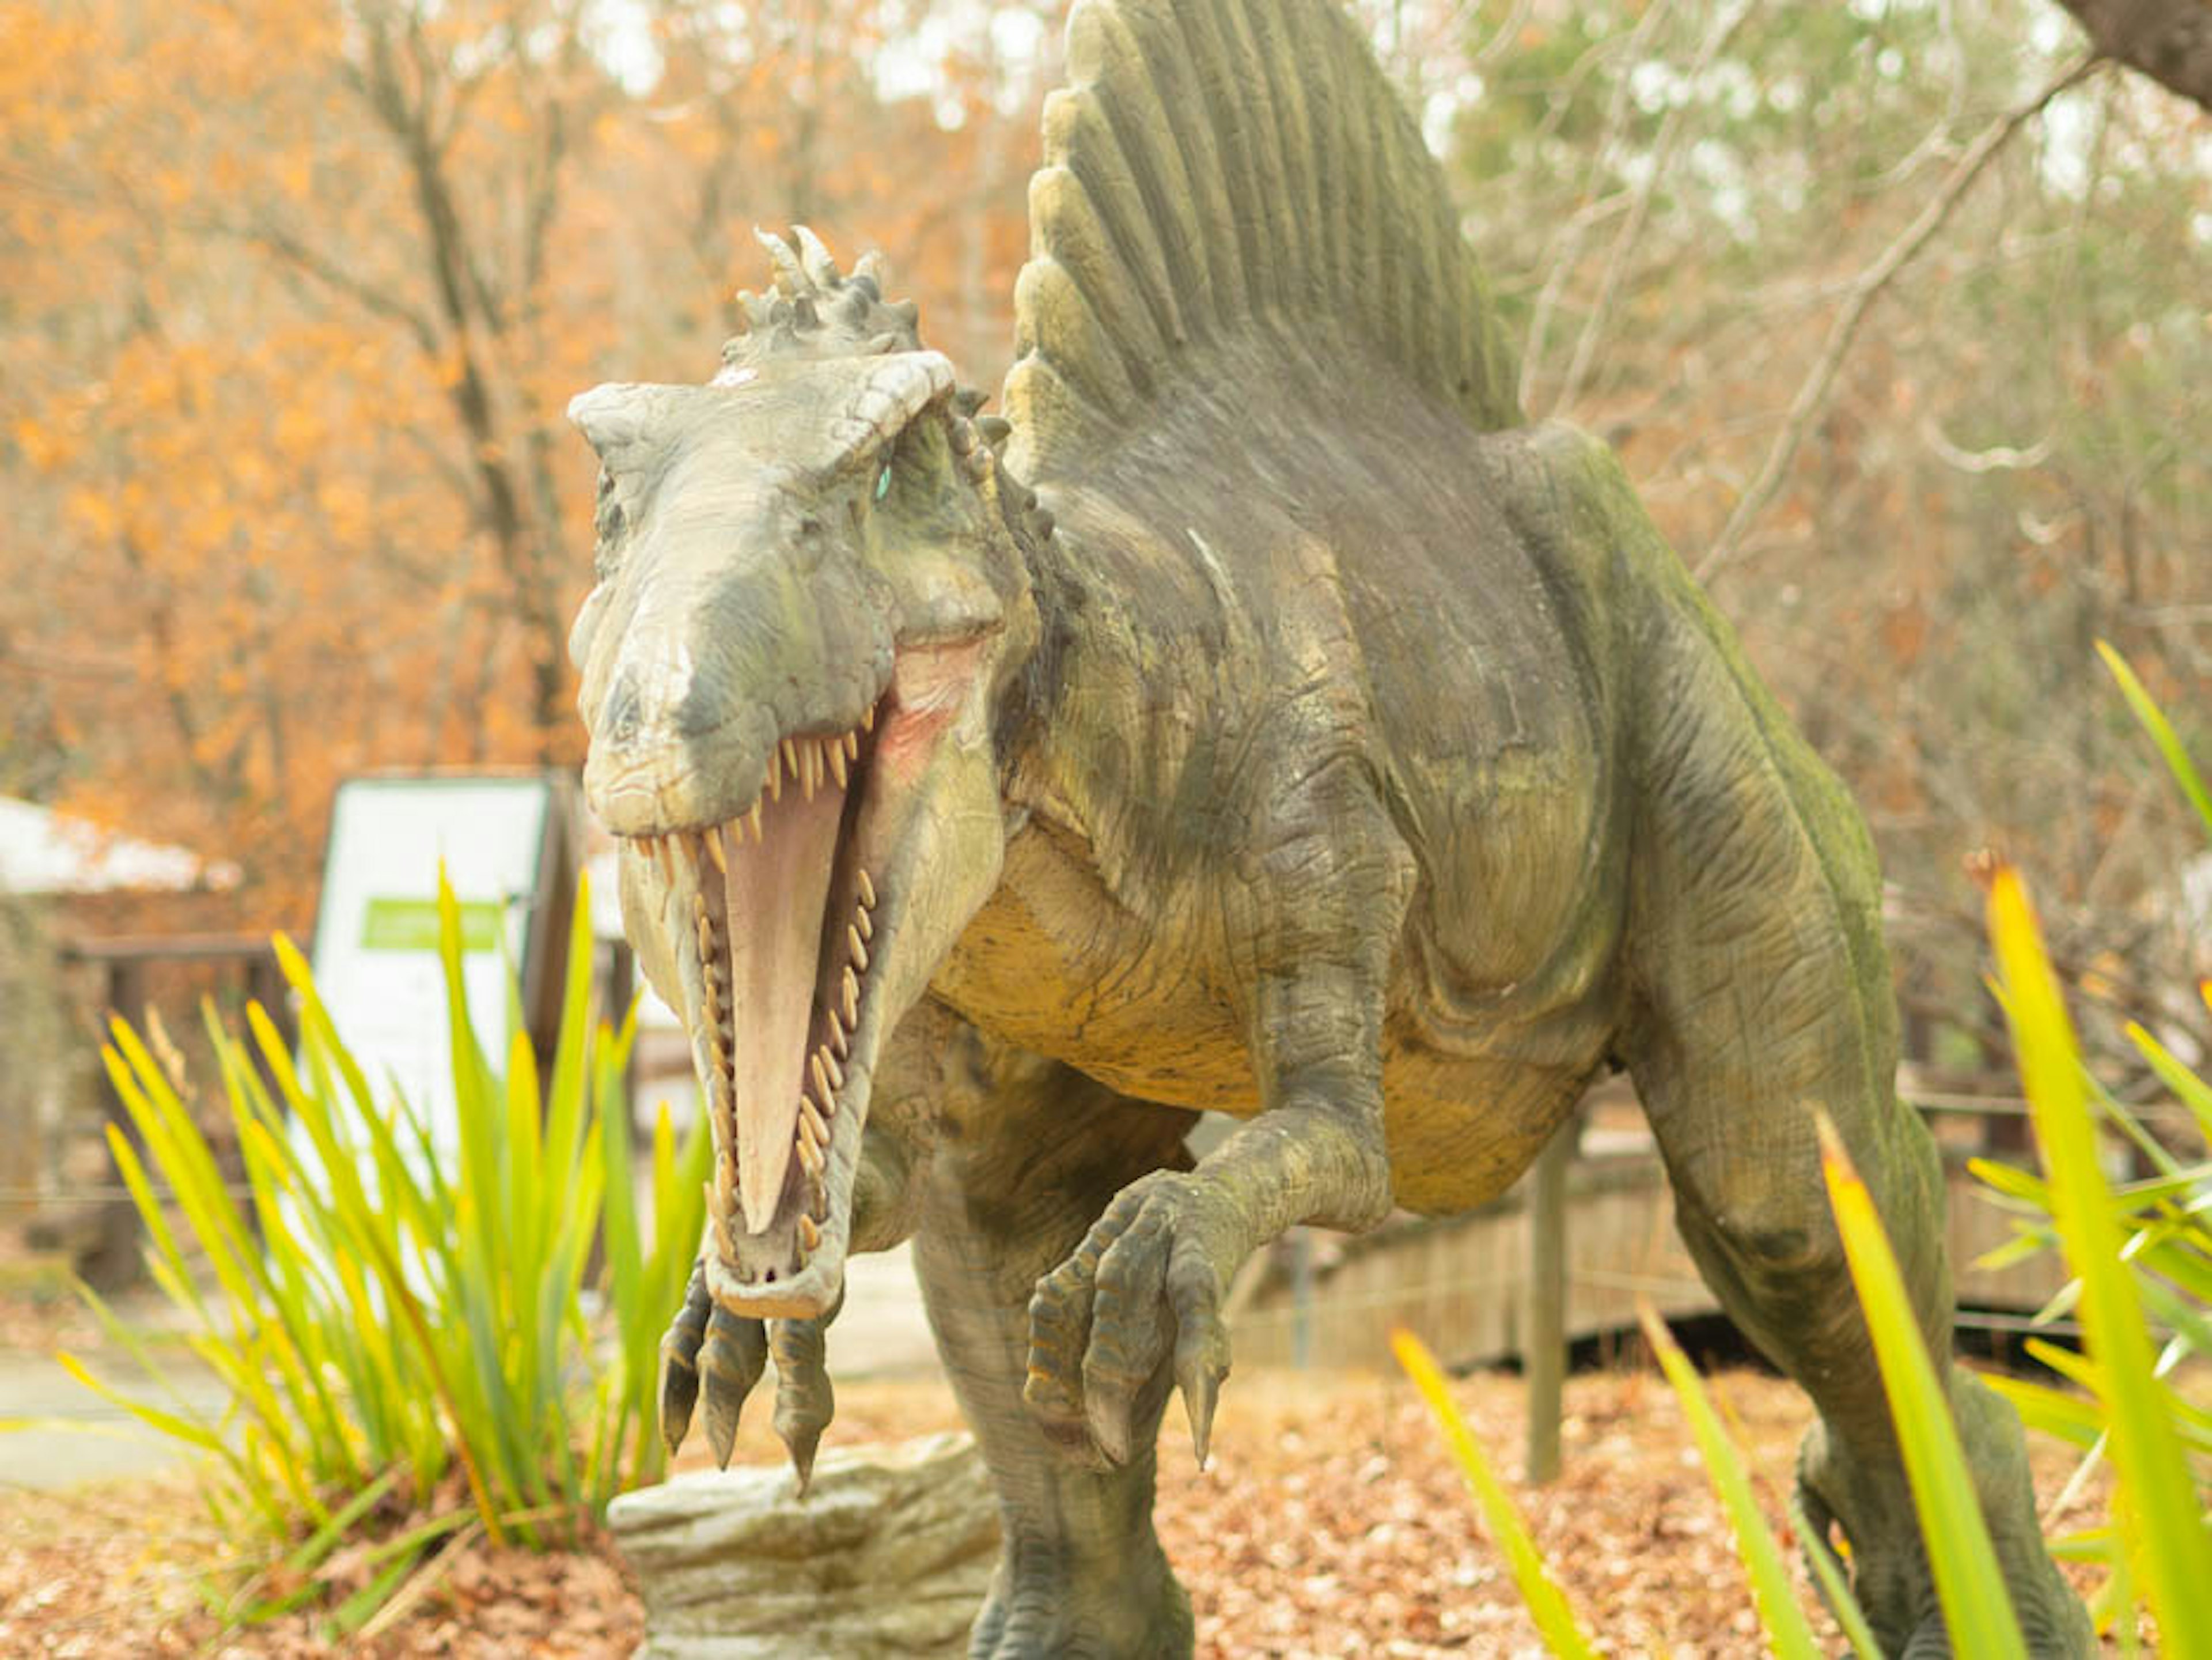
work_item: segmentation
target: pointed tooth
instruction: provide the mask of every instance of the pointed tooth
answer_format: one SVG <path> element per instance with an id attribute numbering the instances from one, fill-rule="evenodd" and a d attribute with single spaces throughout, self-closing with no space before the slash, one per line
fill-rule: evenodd
<path id="1" fill-rule="evenodd" d="M 785 738 L 780 741 L 780 751 L 785 769 L 794 777 L 799 776 L 800 769 L 798 745 L 792 738 Z"/>
<path id="2" fill-rule="evenodd" d="M 818 1049 L 810 1058 L 811 1071 L 819 1098 L 825 1102 L 834 1095 L 829 1079 L 825 1059 L 826 1051 Z"/>
<path id="3" fill-rule="evenodd" d="M 752 839 L 757 842 L 764 842 L 764 833 L 763 821 L 763 811 L 761 804 L 757 800 L 747 815 L 746 824 Z"/>
<path id="4" fill-rule="evenodd" d="M 856 907 L 854 925 L 863 941 L 872 940 L 873 927 L 871 915 L 865 907 Z"/>
<path id="5" fill-rule="evenodd" d="M 842 1059 L 849 1054 L 848 1038 L 842 1022 L 833 1017 L 830 1025 L 830 1046 L 837 1057 Z"/>
<path id="6" fill-rule="evenodd" d="M 857 976 L 849 965 L 843 972 L 842 986 L 843 1013 L 846 1025 L 850 1029 L 857 1025 L 858 984 Z"/>
<path id="7" fill-rule="evenodd" d="M 859 750 L 859 735 L 857 730 L 846 733 L 842 741 L 845 755 L 848 760 L 857 761 Z"/>
<path id="8" fill-rule="evenodd" d="M 842 744 L 834 742 L 825 746 L 830 774 L 841 789 L 848 786 L 847 757 Z"/>
<path id="9" fill-rule="evenodd" d="M 708 1195 L 708 1213 L 719 1250 L 726 1260 L 734 1259 L 735 1254 L 734 1242 L 729 1231 L 727 1183 L 719 1181 L 712 1184 Z"/>
<path id="10" fill-rule="evenodd" d="M 810 1177 L 819 1179 L 823 1173 L 825 1162 L 823 1153 L 801 1139 L 797 1146 L 798 1157 Z"/>
<path id="11" fill-rule="evenodd" d="M 861 904 L 872 909 L 876 905 L 876 895 L 873 884 L 867 872 L 864 868 L 857 871 L 857 886 Z"/>
<path id="12" fill-rule="evenodd" d="M 727 875 L 727 860 L 720 826 L 710 826 L 705 833 L 706 846 L 710 860 L 722 874 Z"/>
<path id="13" fill-rule="evenodd" d="M 828 1044 L 817 1050 L 817 1059 L 827 1072 L 833 1091 L 842 1090 L 845 1082 L 843 1072 L 836 1059 L 831 1053 Z"/>
<path id="14" fill-rule="evenodd" d="M 819 1109 L 811 1098 L 802 1096 L 802 1110 L 800 1122 L 802 1130 L 811 1134 L 818 1146 L 826 1146 L 828 1139 L 827 1123 Z"/>
<path id="15" fill-rule="evenodd" d="M 784 772 L 784 757 L 782 747 L 779 747 L 769 751 L 764 791 L 769 800 L 780 801 Z"/>
<path id="16" fill-rule="evenodd" d="M 798 1231 L 803 1249 L 810 1252 L 818 1248 L 821 1242 L 821 1231 L 812 1218 L 803 1213 L 799 1217 Z"/>
<path id="17" fill-rule="evenodd" d="M 864 972 L 867 967 L 869 959 L 867 951 L 856 926 L 848 925 L 848 951 L 854 964 Z"/>
<path id="18" fill-rule="evenodd" d="M 861 719 L 861 727 L 863 731 L 872 731 L 876 719 L 875 707 L 872 705 L 865 710 Z"/>

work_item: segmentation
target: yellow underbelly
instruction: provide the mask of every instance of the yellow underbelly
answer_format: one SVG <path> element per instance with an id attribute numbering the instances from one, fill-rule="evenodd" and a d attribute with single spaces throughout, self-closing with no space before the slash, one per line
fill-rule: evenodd
<path id="1" fill-rule="evenodd" d="M 1157 926 L 1141 926 L 1116 905 L 1087 864 L 1059 845 L 1054 832 L 1034 825 L 1008 842 L 1004 878 L 933 982 L 933 993 L 972 1023 L 1005 1041 L 1049 1055 L 1132 1096 L 1154 1103 L 1247 1115 L 1259 1107 L 1249 1058 L 1227 1000 L 1193 967 L 1194 953 L 1164 948 Z"/>
<path id="2" fill-rule="evenodd" d="M 1057 845 L 1050 831 L 1032 827 L 1008 844 L 1006 879 L 966 932 L 932 987 L 941 1000 L 995 1037 L 1058 1060 L 1139 1101 L 1249 1116 L 1261 1102 L 1243 1035 L 1228 1000 L 1191 966 L 1191 956 L 1160 950 L 1155 932 L 1119 910 L 1086 863 Z M 1398 1202 L 1427 1214 L 1461 1211 L 1497 1196 L 1516 1180 L 1578 1099 L 1595 1066 L 1597 1051 L 1568 1064 L 1532 1061 L 1505 1053 L 1485 1053 L 1478 1033 L 1462 1030 L 1466 1050 L 1449 1055 L 1398 1033 L 1384 1059 L 1386 1137 Z"/>
<path id="3" fill-rule="evenodd" d="M 1582 1096 L 1589 1082 L 1589 1069 L 1538 1066 L 1510 1059 L 1443 1057 L 1431 1052 L 1400 1050 L 1386 1056 L 1384 1075 L 1386 1141 L 1397 1203 L 1423 1214 L 1446 1214 L 1464 1211 L 1500 1195 L 1521 1176 Z"/>

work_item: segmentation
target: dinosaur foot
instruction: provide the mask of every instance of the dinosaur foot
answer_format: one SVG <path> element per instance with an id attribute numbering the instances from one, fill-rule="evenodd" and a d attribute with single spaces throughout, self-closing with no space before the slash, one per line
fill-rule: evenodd
<path id="1" fill-rule="evenodd" d="M 1155 1541 L 1146 1548 L 1130 1553 L 1134 1563 L 1115 1560 L 1084 1567 L 1070 1562 L 1064 1552 L 1044 1546 L 1008 1544 L 970 1639 L 969 1660 L 1184 1660 L 1194 1652 L 1194 1625 L 1188 1600 Z"/>
<path id="2" fill-rule="evenodd" d="M 1851 1589 L 1883 1651 L 1899 1660 L 1944 1660 L 1954 1652 L 1943 1621 L 1909 1489 L 1894 1468 L 1874 1470 L 1852 1460 L 1833 1440 L 1824 1424 L 1816 1423 L 1800 1451 L 1797 1492 L 1810 1532 L 1806 1548 L 1822 1549 L 1838 1530 L 1850 1548 Z M 2098 1651 L 2087 1610 L 2060 1575 L 2039 1535 L 2023 1440 L 2012 1408 L 1968 1374 L 1954 1371 L 1954 1399 L 1962 1444 L 1972 1468 L 1990 1536 L 2029 1653 L 2037 1660 L 2082 1660 Z"/>
<path id="3" fill-rule="evenodd" d="M 695 1268 L 682 1306 L 660 1344 L 664 1364 L 661 1395 L 662 1435 L 672 1458 L 679 1449 L 703 1396 L 705 1431 L 718 1466 L 728 1467 L 744 1404 L 762 1376 L 772 1352 L 778 1370 L 775 1427 L 788 1449 L 801 1493 L 807 1488 L 817 1448 L 834 1411 L 834 1393 L 826 1371 L 824 1332 L 831 1315 L 815 1319 L 766 1322 L 735 1316 L 714 1305 L 706 1287 L 703 1268 Z"/>
<path id="4" fill-rule="evenodd" d="M 1228 1254 L 1237 1219 L 1225 1194 L 1202 1177 L 1164 1171 L 1145 1177 L 1119 1194 L 1069 1260 L 1039 1283 L 1030 1305 L 1031 1344 L 1024 1398 L 1050 1443 L 1078 1462 L 1099 1468 L 1127 1464 L 1146 1444 L 1164 1395 L 1152 1383 L 1171 1356 L 1174 1381 L 1182 1392 L 1198 1461 L 1205 1464 L 1219 1384 L 1229 1371 L 1229 1343 L 1218 1305 L 1233 1261 Z"/>

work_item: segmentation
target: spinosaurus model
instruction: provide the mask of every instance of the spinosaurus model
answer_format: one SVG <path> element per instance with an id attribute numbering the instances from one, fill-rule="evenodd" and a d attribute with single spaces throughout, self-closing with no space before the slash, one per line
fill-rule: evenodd
<path id="1" fill-rule="evenodd" d="M 1596 441 L 1519 413 L 1512 356 L 1431 160 L 1355 28 L 1327 0 L 1080 0 L 1030 198 L 1034 252 L 1017 285 L 1018 359 L 991 418 L 865 261 L 844 274 L 810 233 L 767 242 L 779 276 L 708 386 L 603 386 L 570 410 L 601 458 L 595 587 L 574 624 L 591 801 L 621 842 L 626 925 L 648 980 L 687 1019 L 716 1144 L 708 1239 L 666 1347 L 665 1420 L 672 1444 L 697 1405 L 725 1461 L 742 1402 L 775 1354 L 777 1423 L 804 1480 L 831 1406 L 823 1349 L 848 1254 L 911 1237 L 932 1325 L 1001 1499 L 1005 1551 L 972 1641 L 978 1657 L 1187 1654 L 1193 1625 L 1151 1522 L 1158 1420 L 1179 1387 L 1201 1462 L 1229 1353 L 1219 1305 L 1236 1268 L 1292 1224 L 1369 1228 L 1393 1207 L 1450 1213 L 1505 1190 L 1603 1070 L 1630 1069 L 1666 1160 L 1687 1243 L 1728 1312 L 1811 1395 L 1820 1413 L 1799 1466 L 1811 1515 L 1841 1525 L 1874 1630 L 1894 1652 L 1948 1649 L 1895 1439 L 1822 1188 L 1812 1109 L 1829 1112 L 1881 1202 L 1936 1353 L 1952 1329 L 1940 1176 L 1930 1138 L 1893 1094 L 1896 1031 L 1871 842 L 1844 791 L 1796 734 Z M 1957 1370 L 1951 1391 L 2008 1577 L 2037 1653 L 2082 1653 L 2089 1629 L 2041 1546 L 2017 1420 Z M 1194 1165 L 1183 1144 L 1196 1108 L 1243 1121 Z"/>

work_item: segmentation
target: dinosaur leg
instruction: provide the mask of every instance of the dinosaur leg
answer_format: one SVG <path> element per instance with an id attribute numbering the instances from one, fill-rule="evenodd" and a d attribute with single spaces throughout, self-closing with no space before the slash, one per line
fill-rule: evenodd
<path id="1" fill-rule="evenodd" d="M 1929 1657 L 1950 1652 L 1883 1388 L 1823 1186 L 1814 1109 L 1831 1116 L 1869 1186 L 1898 1254 L 1929 1350 L 1942 1363 L 1952 1352 L 1952 1287 L 1946 1253 L 1947 1195 L 1933 1139 L 1893 1093 L 1898 1040 L 1873 849 L 1849 798 L 1763 702 L 1707 617 L 1686 607 L 1661 635 L 1649 696 L 1656 711 L 1632 862 L 1628 961 L 1636 1000 L 1623 1044 L 1673 1182 L 1680 1229 L 1704 1274 L 1738 1325 L 1812 1396 L 1820 1415 L 1799 1461 L 1801 1491 L 1817 1527 L 1833 1520 L 1849 1538 L 1855 1591 L 1889 1653 Z M 2008 1583 L 2033 1653 L 2067 1657 L 2092 1651 L 2089 1624 L 2044 1550 L 2021 1427 L 2009 1407 L 1955 1366 L 1950 1372 L 1951 1399 Z"/>
<path id="2" fill-rule="evenodd" d="M 1145 1172 L 1188 1162 L 1182 1144 L 1193 1115 L 1128 1102 L 1085 1078 L 1030 1057 L 999 1055 L 978 1073 L 975 1089 L 949 1094 L 950 1124 L 933 1158 L 915 1241 L 915 1261 L 939 1351 L 998 1489 L 1004 1533 L 1003 1554 L 971 1642 L 976 1660 L 1090 1657 L 1094 1660 L 1169 1660 L 1192 1651 L 1190 1609 L 1152 1530 L 1153 1440 L 1167 1389 L 1164 1376 L 1150 1384 L 1136 1408 L 1143 1444 L 1120 1467 L 1070 1459 L 1022 1401 L 1030 1344 L 1029 1304 L 1038 1279 L 1068 1255 L 1120 1187 Z"/>
<path id="3" fill-rule="evenodd" d="M 1817 1529 L 1835 1523 L 1850 1542 L 1854 1590 L 1888 1653 L 1918 1657 L 1950 1653 L 1881 1382 L 1826 1198 L 1808 1105 L 1817 1102 L 1834 1117 L 1871 1189 L 1907 1278 L 1931 1353 L 1948 1356 L 1952 1339 L 1950 1283 L 1943 1242 L 1945 1195 L 1933 1144 L 1917 1119 L 1886 1093 L 1856 1096 L 1832 1077 L 1763 1078 L 1765 1052 L 1778 1045 L 1772 1028 L 1760 1025 L 1718 1053 L 1691 1060 L 1684 1077 L 1640 1084 L 1673 1177 L 1680 1229 L 1705 1278 L 1741 1330 L 1810 1394 L 1821 1416 L 1800 1451 L 1800 1494 Z M 1952 1404 L 2002 1562 L 2033 1654 L 2069 1657 L 2090 1651 L 2087 1618 L 2053 1568 L 2040 1539 L 2021 1430 L 2013 1410 L 1967 1371 L 1951 1368 Z M 1698 1088 L 1702 1079 L 1747 1091 L 1731 1101 Z"/>

